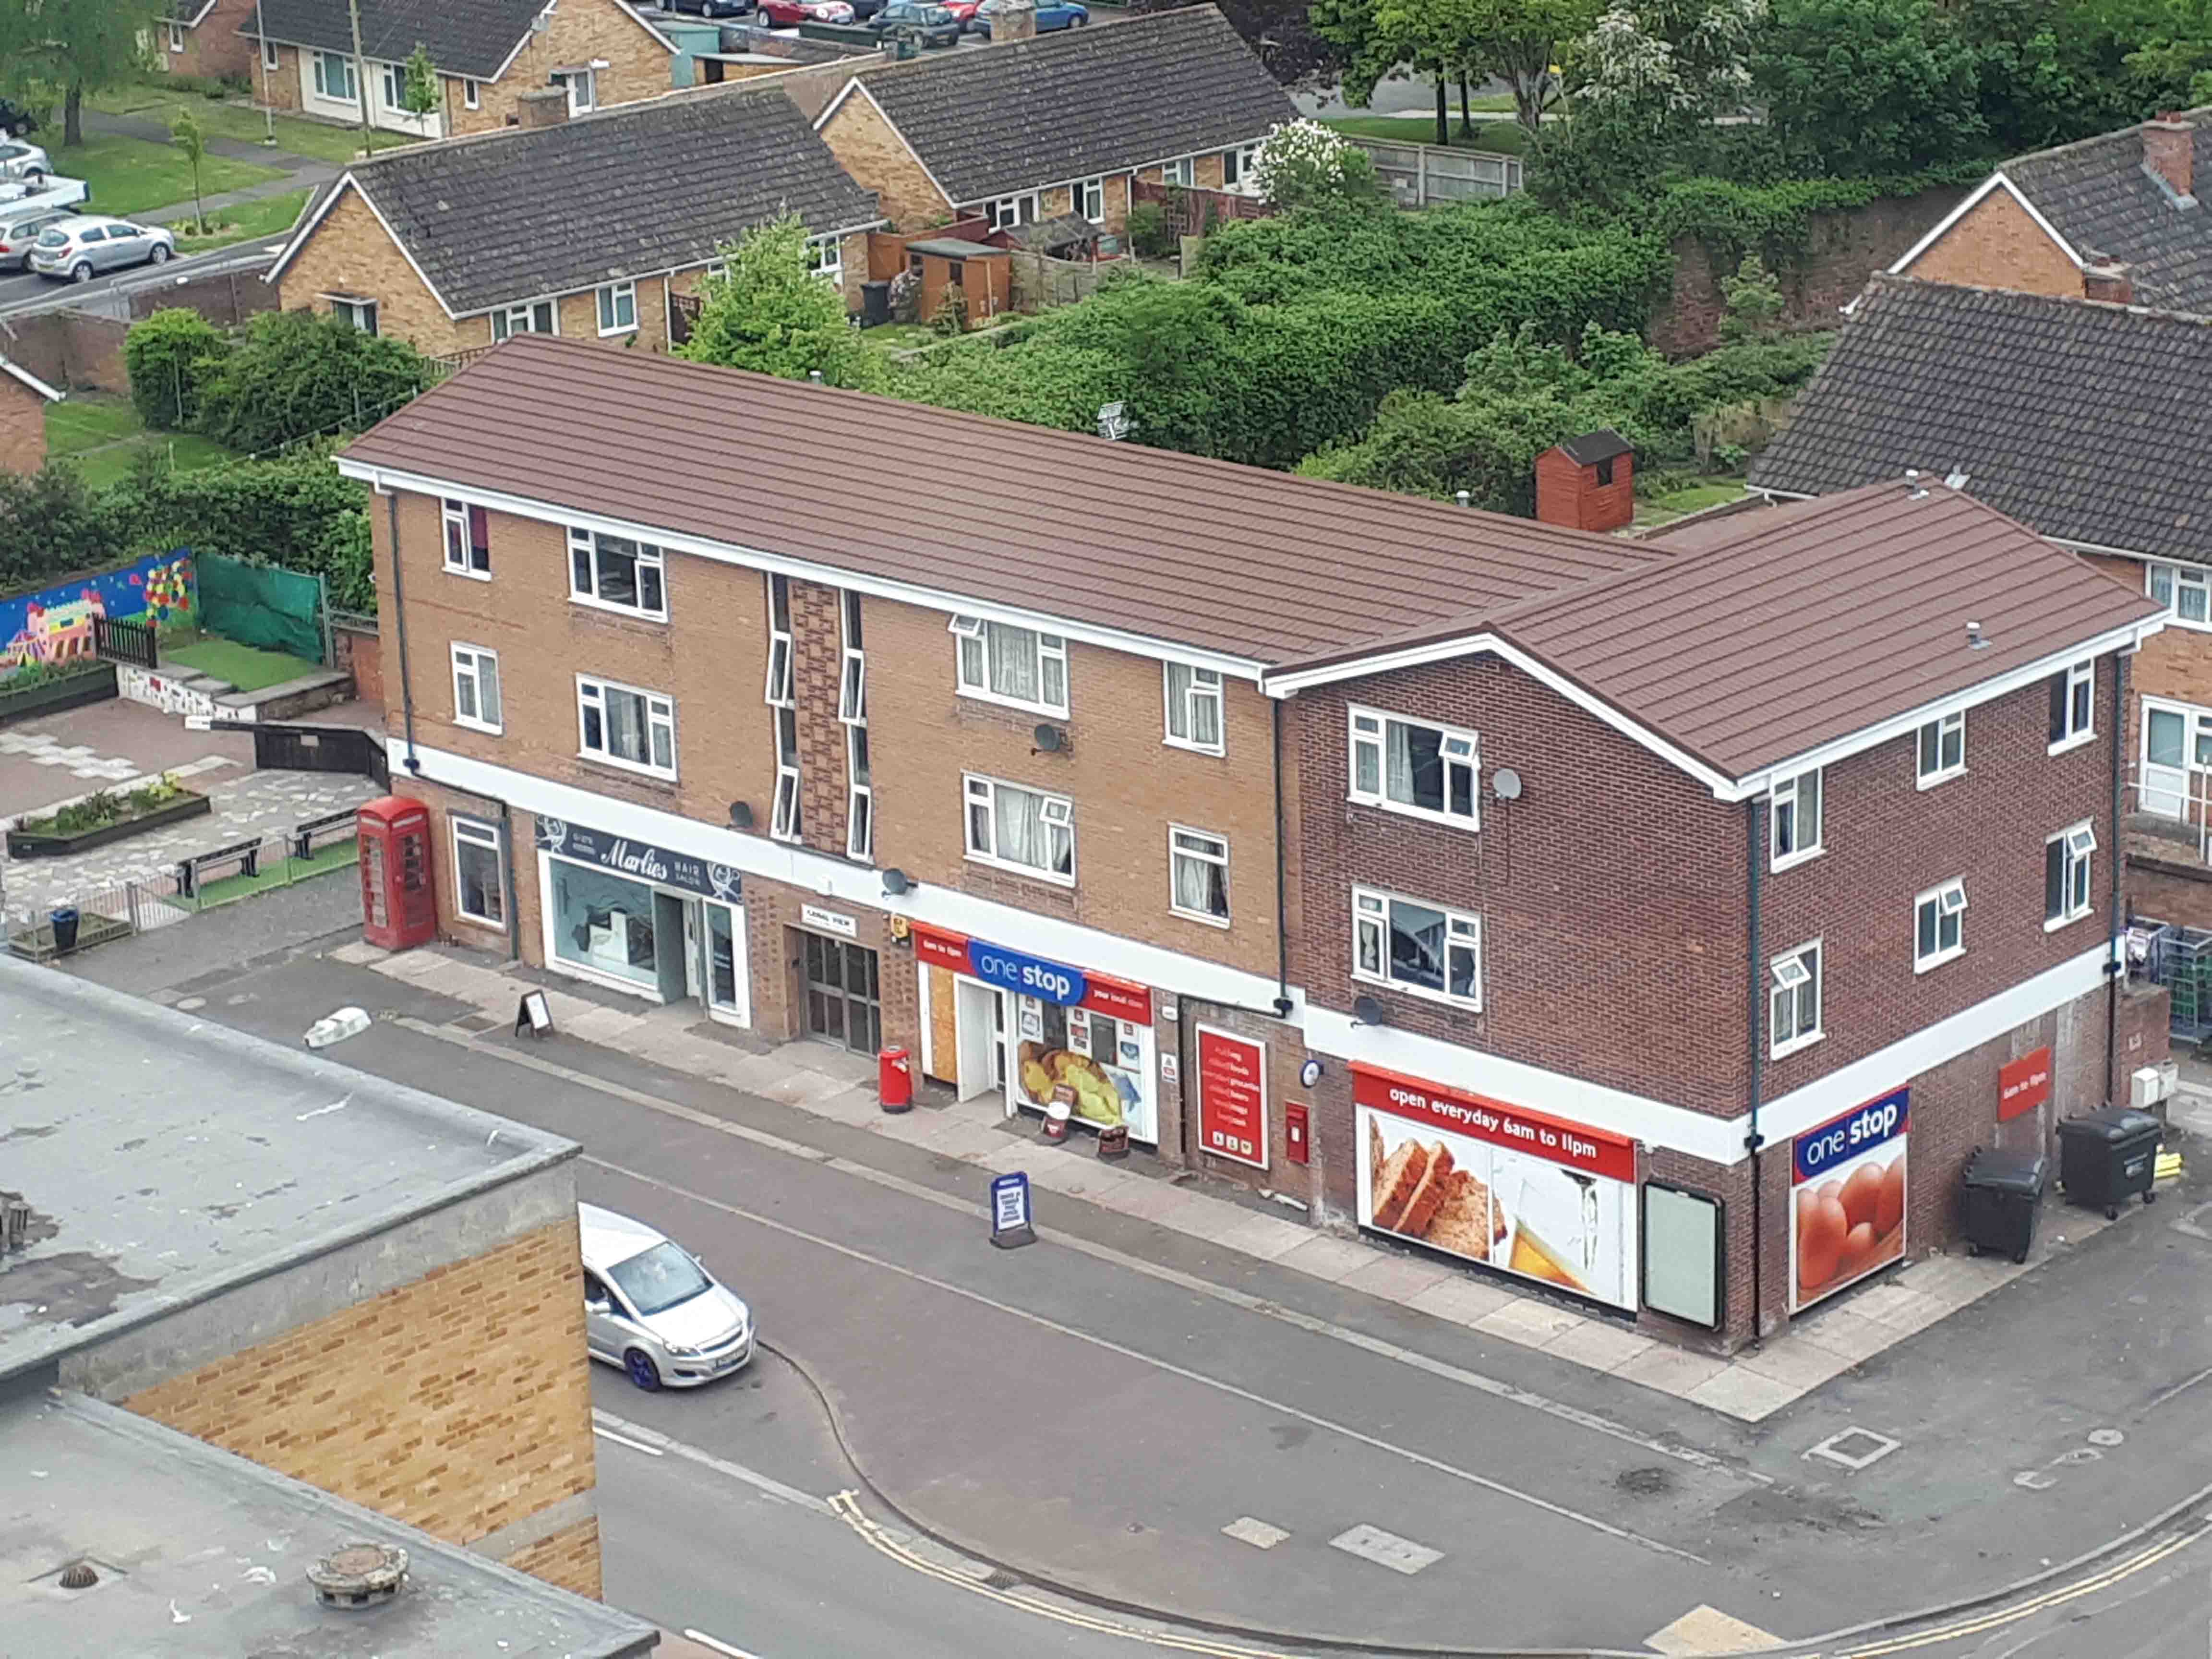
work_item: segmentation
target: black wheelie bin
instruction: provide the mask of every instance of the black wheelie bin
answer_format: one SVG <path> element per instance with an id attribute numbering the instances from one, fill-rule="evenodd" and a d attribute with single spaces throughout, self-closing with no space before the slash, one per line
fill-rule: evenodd
<path id="1" fill-rule="evenodd" d="M 1964 1178 L 1963 1231 L 1971 1255 L 1987 1251 L 2008 1256 L 2016 1263 L 2024 1262 L 2032 1245 L 2047 1176 L 2047 1161 L 2040 1155 L 2012 1154 L 1978 1148 L 1966 1169 Z"/>
<path id="2" fill-rule="evenodd" d="M 2061 1178 L 2069 1203 L 2104 1210 L 2108 1218 L 2116 1218 L 2120 1206 L 2139 1193 L 2147 1204 L 2155 1200 L 2152 1188 L 2163 1125 L 2157 1117 L 2132 1109 L 2112 1107 L 2057 1123 L 2061 1146 Z"/>

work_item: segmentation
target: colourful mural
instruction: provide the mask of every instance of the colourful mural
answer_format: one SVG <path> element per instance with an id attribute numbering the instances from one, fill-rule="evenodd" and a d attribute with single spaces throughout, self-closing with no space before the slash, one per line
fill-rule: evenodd
<path id="1" fill-rule="evenodd" d="M 145 556 L 128 565 L 89 578 L 0 601 L 0 678 L 33 664 L 55 665 L 94 654 L 93 619 L 100 616 L 122 620 L 145 618 L 164 624 L 191 621 L 196 610 L 192 558 L 188 551 L 173 550 Z"/>

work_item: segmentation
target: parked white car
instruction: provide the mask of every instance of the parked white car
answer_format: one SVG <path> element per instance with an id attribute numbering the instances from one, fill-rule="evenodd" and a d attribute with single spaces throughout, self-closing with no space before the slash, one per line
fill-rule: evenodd
<path id="1" fill-rule="evenodd" d="M 635 1385 L 645 1390 L 697 1386 L 739 1370 L 753 1358 L 755 1333 L 747 1304 L 714 1279 L 696 1258 L 650 1226 L 612 1212 L 580 1202 L 578 1208 L 585 1287 L 587 1347 L 592 1358 L 623 1368 Z"/>
<path id="2" fill-rule="evenodd" d="M 47 152 L 40 146 L 19 139 L 0 141 L 0 179 L 27 179 L 43 176 L 52 171 Z"/>

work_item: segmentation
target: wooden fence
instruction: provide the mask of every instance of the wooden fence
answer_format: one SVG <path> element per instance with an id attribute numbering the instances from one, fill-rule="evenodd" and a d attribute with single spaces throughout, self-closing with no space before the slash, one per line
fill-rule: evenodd
<path id="1" fill-rule="evenodd" d="M 1358 141 L 1372 159 L 1377 173 L 1386 179 L 1399 206 L 1415 209 L 1436 204 L 1505 198 L 1522 189 L 1522 158 L 1508 154 L 1443 147 L 1422 143 L 1363 139 Z"/>
<path id="2" fill-rule="evenodd" d="M 1095 293 L 1099 279 L 1099 266 L 1089 261 L 1068 261 L 1018 248 L 1010 252 L 1012 307 L 1017 311 L 1030 314 L 1079 301 Z"/>
<path id="3" fill-rule="evenodd" d="M 135 621 L 96 615 L 92 619 L 94 652 L 102 659 L 127 663 L 151 670 L 159 667 L 155 626 L 151 621 Z"/>

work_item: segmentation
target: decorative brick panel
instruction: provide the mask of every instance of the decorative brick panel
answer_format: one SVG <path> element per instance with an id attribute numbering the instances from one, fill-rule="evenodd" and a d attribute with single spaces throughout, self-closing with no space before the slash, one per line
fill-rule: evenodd
<path id="1" fill-rule="evenodd" d="M 794 659 L 794 680 L 801 787 L 801 830 L 804 845 L 838 858 L 846 855 L 848 833 L 848 757 L 845 727 L 839 717 L 842 654 L 842 597 L 840 589 L 793 578 L 789 584 Z"/>

